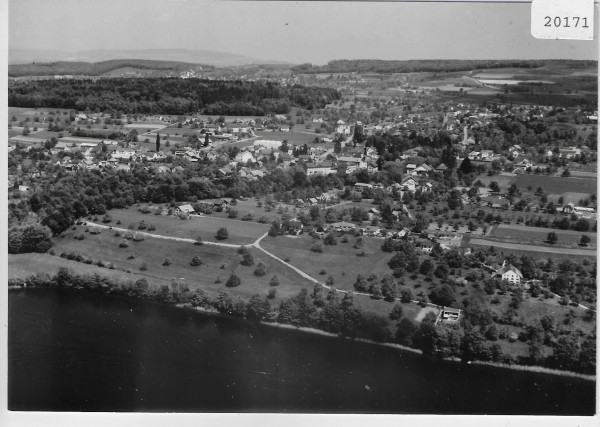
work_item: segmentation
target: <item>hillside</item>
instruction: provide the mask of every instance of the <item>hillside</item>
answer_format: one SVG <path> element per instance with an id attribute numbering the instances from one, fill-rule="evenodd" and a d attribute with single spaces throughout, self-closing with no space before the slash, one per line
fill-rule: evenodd
<path id="1" fill-rule="evenodd" d="M 203 65 L 172 61 L 163 61 L 132 59 L 115 59 L 106 61 L 92 63 L 90 62 L 72 62 L 62 61 L 45 63 L 17 64 L 9 65 L 8 73 L 9 77 L 34 76 L 71 75 L 100 76 L 109 73 L 118 74 L 135 72 L 135 76 L 156 76 L 158 73 L 161 76 L 178 76 L 185 72 L 192 71 L 200 71 L 204 69 L 213 69 L 213 66 Z"/>
<path id="2" fill-rule="evenodd" d="M 523 68 L 538 68 L 553 63 L 559 63 L 573 67 L 582 66 L 596 65 L 596 61 L 562 61 L 550 60 L 546 61 L 532 60 L 404 60 L 400 61 L 390 60 L 357 59 L 359 60 L 333 60 L 322 66 L 315 66 L 311 64 L 303 64 L 291 68 L 298 73 L 337 73 L 360 72 L 387 73 L 429 72 L 441 72 L 464 71 L 479 69 L 502 68 L 510 67 Z"/>
<path id="3" fill-rule="evenodd" d="M 110 60 L 129 60 L 133 59 L 142 60 L 181 62 L 191 64 L 205 64 L 220 67 L 236 66 L 254 64 L 281 64 L 281 62 L 264 59 L 260 59 L 222 52 L 206 50 L 178 49 L 104 50 L 94 50 L 73 52 L 57 51 L 45 51 L 31 50 L 9 49 L 9 64 L 13 65 L 43 62 L 47 63 L 60 61 L 79 62 L 102 62 Z"/>

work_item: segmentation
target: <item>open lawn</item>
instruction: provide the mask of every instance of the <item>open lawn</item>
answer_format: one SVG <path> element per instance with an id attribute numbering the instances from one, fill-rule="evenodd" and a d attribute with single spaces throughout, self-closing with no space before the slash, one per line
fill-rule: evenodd
<path id="1" fill-rule="evenodd" d="M 317 134 L 311 131 L 306 130 L 301 132 L 299 131 L 281 132 L 259 131 L 254 132 L 260 139 L 271 140 L 276 140 L 280 141 L 287 140 L 289 144 L 301 145 L 307 143 L 312 143 L 317 137 L 320 139 L 329 136 L 325 133 Z"/>
<path id="2" fill-rule="evenodd" d="M 381 252 L 382 240 L 363 237 L 365 256 L 357 256 L 362 251 L 352 248 L 356 238 L 349 236 L 349 243 L 341 243 L 342 238 L 338 238 L 338 245 L 323 245 L 322 253 L 310 251 L 314 243 L 312 238 L 303 236 L 295 237 L 282 236 L 277 238 L 267 237 L 261 241 L 261 246 L 275 255 L 283 259 L 288 259 L 290 264 L 304 271 L 311 276 L 325 282 L 330 275 L 334 280 L 334 286 L 339 289 L 354 290 L 354 284 L 359 273 L 365 277 L 374 272 L 380 279 L 386 274 L 392 274 L 392 270 L 386 264 L 394 254 Z M 320 273 L 325 270 L 325 274 Z"/>
<path id="3" fill-rule="evenodd" d="M 253 242 L 269 230 L 270 225 L 215 217 L 208 215 L 186 219 L 180 219 L 175 216 L 143 214 L 132 207 L 128 209 L 116 209 L 109 212 L 114 221 L 110 225 L 119 226 L 115 223 L 121 220 L 121 227 L 126 228 L 132 223 L 136 230 L 141 220 L 156 226 L 156 231 L 143 230 L 147 232 L 168 236 L 195 239 L 199 237 L 207 241 L 216 241 L 215 234 L 219 228 L 224 227 L 228 230 L 229 236 L 223 243 L 236 244 L 249 244 Z"/>
<path id="4" fill-rule="evenodd" d="M 480 175 L 476 177 L 475 182 L 478 180 L 482 182 L 485 187 L 489 188 L 490 183 L 494 181 L 498 183 L 501 189 L 508 189 L 512 182 L 516 176 L 515 174 L 507 173 L 502 173 L 493 176 L 489 176 L 485 174 Z"/>
<path id="5" fill-rule="evenodd" d="M 540 186 L 545 193 L 554 194 L 560 194 L 568 192 L 573 192 L 591 194 L 596 194 L 597 190 L 597 182 L 595 178 L 569 177 L 561 177 L 542 175 L 517 175 L 511 182 L 521 189 L 527 189 L 530 185 L 534 192 Z"/>
<path id="6" fill-rule="evenodd" d="M 11 128 L 13 129 L 8 129 L 8 138 L 11 138 L 17 136 L 22 135 L 22 128 L 17 128 L 19 129 Z"/>
<path id="7" fill-rule="evenodd" d="M 63 238 L 56 238 L 54 250 L 57 254 L 75 252 L 94 261 L 112 262 L 116 270 L 130 271 L 147 278 L 152 284 L 168 284 L 174 281 L 186 284 L 192 289 L 202 288 L 212 295 L 216 295 L 223 290 L 229 290 L 234 294 L 247 299 L 257 293 L 266 296 L 270 288 L 269 282 L 273 275 L 277 274 L 280 284 L 277 288 L 277 297 L 282 298 L 296 295 L 301 287 L 305 287 L 312 292 L 313 284 L 282 264 L 272 259 L 255 248 L 249 248 L 254 260 L 253 266 L 244 266 L 240 264 L 242 257 L 238 254 L 237 249 L 205 245 L 200 246 L 178 241 L 148 238 L 140 242 L 129 241 L 129 246 L 125 248 L 118 247 L 123 236 L 115 236 L 114 230 L 103 230 L 100 234 L 94 235 L 84 232 L 85 226 L 77 226 L 75 230 L 69 230 Z M 235 288 L 226 288 L 225 283 L 232 272 L 239 276 L 242 284 Z M 261 277 L 253 275 L 258 262 L 263 262 L 266 267 L 266 274 Z M 202 262 L 201 266 L 191 266 L 190 261 L 195 255 L 199 256 Z M 79 233 L 84 233 L 84 240 L 74 239 Z M 166 259 L 170 260 L 170 266 L 163 265 Z M 56 259 L 59 263 L 65 261 L 57 255 Z M 147 270 L 141 270 L 142 263 L 147 266 Z M 219 277 L 222 283 L 216 283 Z"/>
<path id="8" fill-rule="evenodd" d="M 554 246 L 561 246 L 577 248 L 581 237 L 584 233 L 592 240 L 591 245 L 596 245 L 597 238 L 595 232 L 580 232 L 576 231 L 534 227 L 516 225 L 498 224 L 491 233 L 491 236 L 501 239 L 507 242 L 534 244 L 545 244 L 548 233 L 553 232 L 557 234 L 558 240 Z"/>

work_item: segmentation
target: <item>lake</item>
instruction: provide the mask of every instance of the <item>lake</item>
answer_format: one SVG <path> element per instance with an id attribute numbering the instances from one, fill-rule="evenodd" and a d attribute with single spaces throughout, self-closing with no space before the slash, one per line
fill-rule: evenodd
<path id="1" fill-rule="evenodd" d="M 84 411 L 207 412 L 281 412 L 439 414 L 535 414 L 592 415 L 595 409 L 595 383 L 578 378 L 432 360 L 415 354 L 375 345 L 245 322 L 151 303 L 77 291 L 38 289 L 9 290 L 8 408 L 12 410 Z"/>

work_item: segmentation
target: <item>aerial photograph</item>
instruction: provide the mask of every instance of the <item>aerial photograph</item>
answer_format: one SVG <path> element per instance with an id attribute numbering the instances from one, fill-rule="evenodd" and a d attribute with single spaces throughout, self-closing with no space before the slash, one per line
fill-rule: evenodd
<path id="1" fill-rule="evenodd" d="M 9 134 L 3 148 L 6 207 L 4 217 L 6 293 L 3 357 L 6 361 L 5 408 L 10 417 L 39 413 L 331 414 L 555 416 L 584 425 L 596 415 L 597 259 L 598 29 L 593 40 L 538 40 L 531 35 L 531 3 L 146 0 L 9 0 L 7 6 L 7 103 L 2 118 Z"/>

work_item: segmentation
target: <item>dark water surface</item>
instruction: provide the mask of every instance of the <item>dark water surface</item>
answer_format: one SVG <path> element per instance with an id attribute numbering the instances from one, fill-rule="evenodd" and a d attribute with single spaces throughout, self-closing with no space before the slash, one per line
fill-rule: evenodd
<path id="1" fill-rule="evenodd" d="M 37 289 L 33 290 L 10 290 L 9 295 L 9 390 L 8 408 L 14 410 L 88 411 L 259 412 L 400 413 L 453 414 L 538 414 L 589 415 L 595 410 L 595 383 L 575 378 L 429 360 L 421 356 L 368 344 L 259 325 L 143 302 L 87 293 Z"/>

